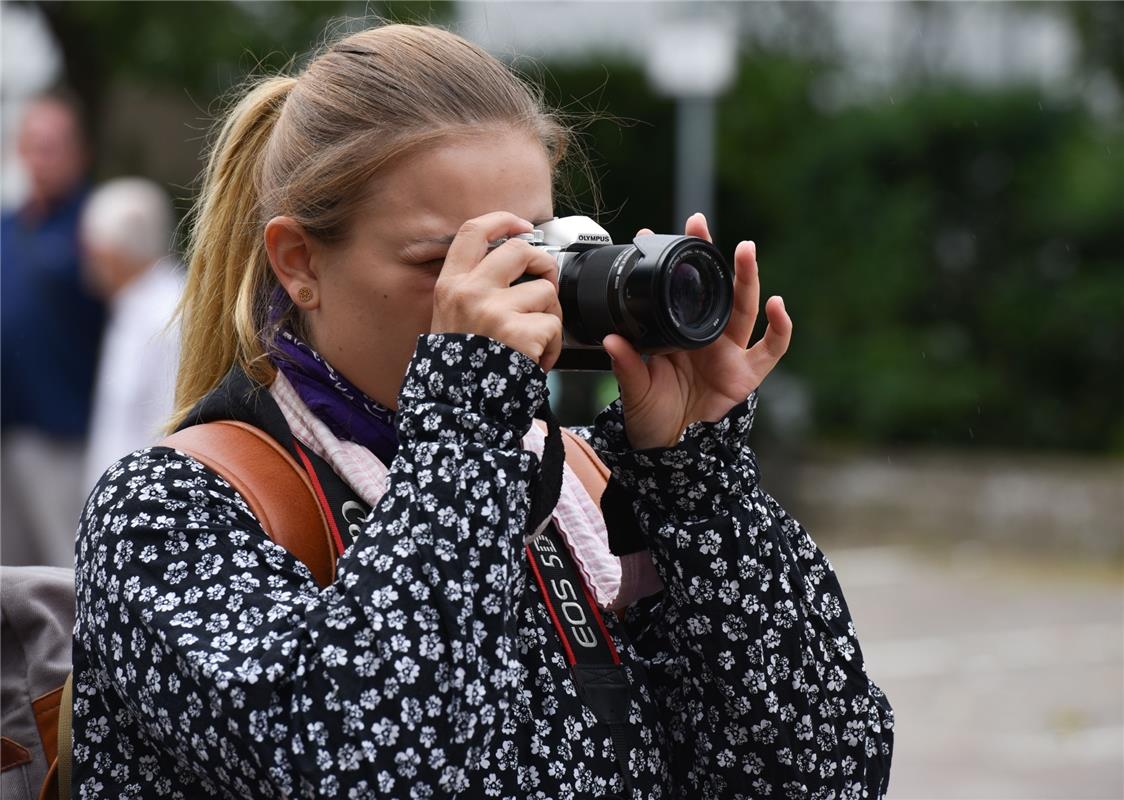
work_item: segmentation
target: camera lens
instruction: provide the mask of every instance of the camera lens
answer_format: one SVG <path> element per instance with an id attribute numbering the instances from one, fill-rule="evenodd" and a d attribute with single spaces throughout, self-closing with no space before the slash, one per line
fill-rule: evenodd
<path id="1" fill-rule="evenodd" d="M 669 308 L 676 322 L 685 326 L 695 327 L 708 316 L 713 298 L 713 293 L 704 282 L 699 268 L 691 261 L 681 260 L 673 266 L 670 277 L 669 294 Z"/>
<path id="2" fill-rule="evenodd" d="M 609 333 L 619 333 L 644 352 L 700 348 L 716 340 L 725 328 L 733 308 L 733 277 L 717 248 L 698 237 L 652 234 L 637 237 L 631 245 L 588 246 L 560 254 L 559 288 L 568 345 L 595 346 Z"/>

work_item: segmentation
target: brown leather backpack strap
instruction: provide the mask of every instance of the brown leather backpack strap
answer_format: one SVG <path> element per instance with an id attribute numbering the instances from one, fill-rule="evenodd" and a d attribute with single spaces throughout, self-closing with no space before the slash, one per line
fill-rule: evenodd
<path id="1" fill-rule="evenodd" d="M 73 710 L 73 671 L 68 675 L 64 684 L 60 700 L 58 729 L 57 734 L 57 757 L 53 765 L 57 782 L 57 790 L 49 797 L 57 797 L 61 800 L 71 800 L 71 784 L 73 753 L 72 718 Z"/>
<path id="2" fill-rule="evenodd" d="M 611 474 L 610 469 L 601 461 L 588 443 L 567 428 L 562 428 L 563 439 L 566 455 L 566 462 L 575 473 L 580 480 L 596 506 L 600 507 L 600 500 Z"/>
<path id="3" fill-rule="evenodd" d="M 306 565 L 321 588 L 334 582 L 336 554 L 328 522 L 307 474 L 281 445 L 262 430 L 242 422 L 226 420 L 192 426 L 176 432 L 159 443 L 190 455 L 227 480 L 244 498 L 272 541 L 285 548 Z"/>

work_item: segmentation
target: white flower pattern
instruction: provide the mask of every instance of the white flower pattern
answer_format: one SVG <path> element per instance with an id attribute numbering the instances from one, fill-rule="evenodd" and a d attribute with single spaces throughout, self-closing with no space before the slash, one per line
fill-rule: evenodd
<path id="1" fill-rule="evenodd" d="M 127 798 L 249 797 L 586 798 L 624 793 L 612 740 L 579 698 L 523 551 L 529 489 L 538 461 L 519 445 L 545 392 L 545 376 L 532 361 L 490 339 L 464 335 L 422 336 L 399 398 L 399 454 L 391 467 L 387 491 L 353 546 L 339 559 L 336 583 L 320 591 L 303 564 L 269 540 L 237 491 L 194 459 L 165 447 L 138 451 L 110 468 L 88 499 L 78 534 L 75 648 L 74 782 L 76 796 Z M 584 432 L 628 492 L 666 591 L 630 608 L 624 620 L 604 614 L 632 690 L 630 764 L 637 798 L 881 797 L 887 790 L 894 718 L 884 695 L 867 677 L 850 617 L 830 564 L 802 528 L 759 488 L 756 460 L 747 443 L 755 395 L 717 423 L 694 424 L 675 448 L 634 452 L 627 446 L 618 402 Z"/>

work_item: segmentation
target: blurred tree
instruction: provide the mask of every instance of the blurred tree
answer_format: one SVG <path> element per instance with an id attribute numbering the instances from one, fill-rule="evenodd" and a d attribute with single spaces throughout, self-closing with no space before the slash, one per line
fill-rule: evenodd
<path id="1" fill-rule="evenodd" d="M 832 65 L 764 54 L 744 59 L 737 84 L 721 103 L 718 150 L 720 235 L 754 237 L 760 245 L 764 292 L 784 295 L 797 327 L 787 364 L 812 390 L 817 436 L 867 441 L 1124 451 L 1124 208 L 1124 132 L 1118 124 L 1104 124 L 1079 103 L 1051 101 L 1035 90 L 934 86 L 897 100 L 833 111 L 816 104 L 817 82 Z M 638 70 L 606 61 L 603 66 L 553 67 L 549 74 L 559 92 L 598 99 L 595 107 L 650 123 L 621 128 L 608 119 L 588 127 L 588 142 L 599 159 L 600 189 L 618 237 L 669 218 L 672 173 L 671 108 L 648 91 Z M 718 240 L 728 255 L 736 242 Z"/>
<path id="2" fill-rule="evenodd" d="M 770 62 L 746 63 L 742 82 L 725 107 L 722 170 L 728 187 L 722 214 L 758 220 L 770 236 L 763 249 L 763 278 L 788 299 L 799 329 L 790 364 L 812 384 L 821 432 L 887 441 L 1124 449 L 1124 383 L 1119 380 L 1124 353 L 1124 180 L 1124 139 L 1120 127 L 1103 127 L 1080 105 L 1051 103 L 1034 91 L 934 87 L 898 101 L 827 114 L 809 104 L 811 73 L 803 66 Z"/>
<path id="3" fill-rule="evenodd" d="M 279 70 L 291 61 L 292 54 L 305 53 L 331 20 L 336 20 L 332 28 L 349 29 L 374 17 L 405 21 L 443 20 L 452 15 L 452 4 L 436 2 L 380 2 L 353 0 L 291 0 L 287 2 L 254 2 L 227 0 L 208 3 L 160 0 L 136 2 L 70 2 L 66 0 L 35 0 L 62 49 L 66 81 L 81 97 L 91 120 L 99 121 L 107 93 L 114 80 L 122 78 L 141 84 L 169 87 L 188 94 L 204 107 L 254 70 Z M 92 129 L 96 136 L 101 128 L 94 123 Z"/>

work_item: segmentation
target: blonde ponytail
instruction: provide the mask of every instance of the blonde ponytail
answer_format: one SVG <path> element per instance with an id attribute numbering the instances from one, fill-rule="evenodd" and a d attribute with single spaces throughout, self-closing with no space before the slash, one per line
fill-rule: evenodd
<path id="1" fill-rule="evenodd" d="M 211 150 L 200 195 L 194 211 L 187 282 L 179 310 L 182 326 L 181 358 L 176 383 L 175 408 L 169 428 L 177 426 L 197 402 L 213 389 L 235 363 L 241 363 L 256 380 L 269 384 L 274 372 L 265 355 L 259 332 L 263 303 L 274 280 L 264 247 L 260 201 L 260 173 L 267 144 L 284 103 L 297 81 L 291 77 L 272 77 L 259 82 L 229 113 Z"/>

